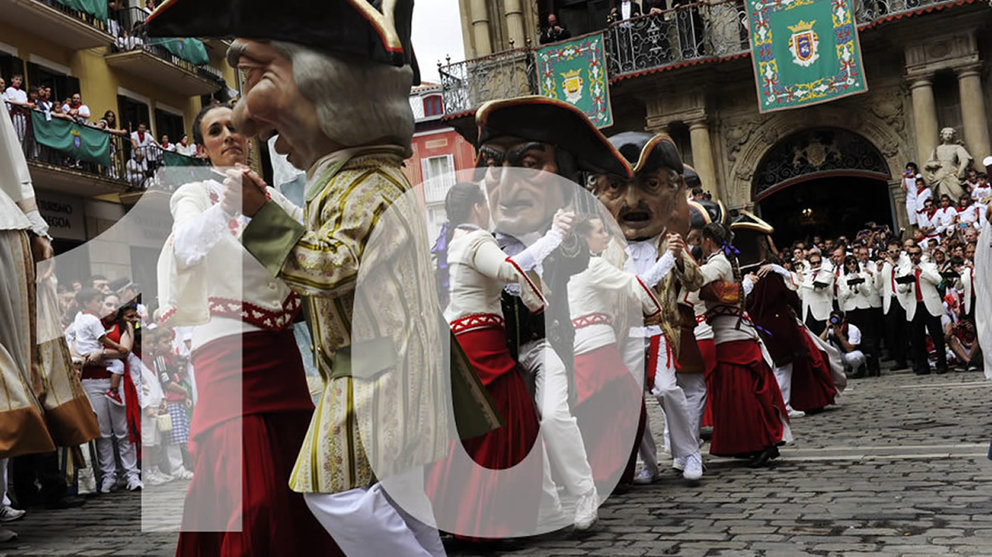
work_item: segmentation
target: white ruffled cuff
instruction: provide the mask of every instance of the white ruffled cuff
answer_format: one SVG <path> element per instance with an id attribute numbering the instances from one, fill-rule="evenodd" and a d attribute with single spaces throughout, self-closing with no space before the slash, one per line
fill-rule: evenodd
<path id="1" fill-rule="evenodd" d="M 524 271 L 528 271 L 533 269 L 539 265 L 543 260 L 559 247 L 564 239 L 564 235 L 558 228 L 553 226 L 546 234 L 523 251 L 516 255 L 511 257 L 511 260 L 520 268 Z"/>
<path id="2" fill-rule="evenodd" d="M 221 205 L 217 203 L 196 217 L 192 218 L 185 222 L 176 229 L 174 235 L 174 252 L 179 261 L 187 267 L 199 263 L 216 244 L 222 239 L 224 234 L 230 233 L 227 223 L 230 219 L 224 212 Z"/>

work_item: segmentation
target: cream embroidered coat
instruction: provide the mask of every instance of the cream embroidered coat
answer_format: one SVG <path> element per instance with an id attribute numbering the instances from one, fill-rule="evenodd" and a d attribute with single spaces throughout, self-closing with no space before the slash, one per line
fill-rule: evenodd
<path id="1" fill-rule="evenodd" d="M 389 475 L 443 458 L 456 434 L 453 417 L 444 404 L 450 387 L 445 358 L 450 332 L 440 316 L 429 255 L 423 211 L 401 170 L 402 148 L 372 147 L 334 153 L 317 162 L 308 174 L 304 226 L 300 227 L 274 203 L 267 203 L 254 217 L 242 235 L 245 248 L 304 297 L 304 308 L 313 334 L 316 363 L 325 385 L 289 482 L 293 491 L 333 493 L 369 486 Z M 464 379 L 472 384 L 470 404 L 484 410 L 488 429 L 498 426 L 498 420 L 472 371 L 464 369 L 450 376 L 454 383 Z"/>

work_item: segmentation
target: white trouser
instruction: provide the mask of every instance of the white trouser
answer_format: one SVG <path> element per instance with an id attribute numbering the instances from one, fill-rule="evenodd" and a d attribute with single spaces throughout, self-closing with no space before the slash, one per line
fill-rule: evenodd
<path id="1" fill-rule="evenodd" d="M 791 390 L 793 367 L 793 362 L 790 362 L 784 365 L 774 367 L 774 374 L 787 409 L 791 411 Z"/>
<path id="2" fill-rule="evenodd" d="M 358 488 L 335 494 L 311 493 L 304 494 L 305 501 L 311 512 L 334 539 L 346 556 L 353 557 L 407 556 L 414 557 L 434 557 L 446 555 L 437 529 L 418 520 L 393 503 L 380 484 L 376 483 L 369 488 Z M 421 475 L 423 469 L 417 469 Z"/>
<path id="3" fill-rule="evenodd" d="M 595 487 L 583 440 L 575 418 L 572 414 L 568 405 L 569 396 L 567 371 L 561 359 L 547 341 L 543 339 L 526 343 L 521 346 L 519 361 L 522 368 L 532 376 L 535 386 L 535 398 L 541 422 L 541 432 L 549 459 L 560 475 L 569 493 L 576 496 L 584 495 Z M 554 491 L 554 484 L 550 477 L 550 466 L 545 466 L 544 490 L 549 497 Z M 553 499 L 558 497 L 555 491 Z"/>
<path id="4" fill-rule="evenodd" d="M 666 339 L 662 337 L 660 343 L 659 354 L 655 371 L 654 386 L 651 391 L 663 409 L 670 438 L 670 448 L 672 456 L 676 458 L 683 458 L 699 452 L 698 424 L 694 431 L 685 392 L 679 387 L 676 375 L 674 360 L 667 357 Z"/>
<path id="5" fill-rule="evenodd" d="M 704 373 L 676 373 L 676 379 L 679 386 L 685 394 L 690 425 L 690 430 L 697 439 L 698 444 L 698 437 L 707 399 L 707 391 L 705 377 Z"/>
<path id="6" fill-rule="evenodd" d="M 169 470 L 165 473 L 174 474 L 184 467 L 184 462 L 181 447 L 178 445 L 169 443 L 165 445 L 166 458 L 169 468 Z"/>
<path id="7" fill-rule="evenodd" d="M 0 498 L 0 504 L 7 506 L 12 505 L 7 493 L 7 473 L 8 459 L 0 459 L 0 494 L 3 494 Z"/>
<path id="8" fill-rule="evenodd" d="M 852 350 L 854 351 L 840 354 L 845 365 L 849 365 L 855 372 L 859 369 L 861 365 L 865 364 L 866 358 L 863 352 L 859 350 Z"/>
<path id="9" fill-rule="evenodd" d="M 129 480 L 139 480 L 135 447 L 129 440 L 125 407 L 117 406 L 111 403 L 104 394 L 110 389 L 110 379 L 85 379 L 81 382 L 93 409 L 96 414 L 101 435 L 96 441 L 100 469 L 104 480 L 115 477 L 116 466 L 112 438 L 116 438 L 121 462 L 124 469 L 125 477 Z"/>

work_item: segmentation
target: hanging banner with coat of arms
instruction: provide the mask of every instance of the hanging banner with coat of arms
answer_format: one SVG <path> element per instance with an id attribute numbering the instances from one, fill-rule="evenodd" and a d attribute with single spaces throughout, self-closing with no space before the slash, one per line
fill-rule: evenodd
<path id="1" fill-rule="evenodd" d="M 537 51 L 537 69 L 539 85 L 539 94 L 569 103 L 583 111 L 598 128 L 611 126 L 613 121 L 603 37 L 601 32 L 544 47 Z"/>
<path id="2" fill-rule="evenodd" d="M 53 118 L 47 121 L 43 112 L 35 110 L 31 112 L 31 121 L 34 138 L 37 143 L 60 151 L 78 160 L 91 162 L 106 166 L 111 166 L 110 134 L 102 130 L 90 126 L 82 125 L 70 120 L 59 118 Z"/>
<path id="3" fill-rule="evenodd" d="M 746 0 L 750 32 L 751 52 L 755 74 L 760 113 L 812 105 L 867 91 L 859 39 L 852 6 L 853 0 Z"/>

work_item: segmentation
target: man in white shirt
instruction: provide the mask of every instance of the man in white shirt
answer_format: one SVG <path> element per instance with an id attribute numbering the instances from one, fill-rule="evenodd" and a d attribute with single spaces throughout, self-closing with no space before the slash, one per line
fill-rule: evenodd
<path id="1" fill-rule="evenodd" d="M 860 349 L 862 338 L 862 333 L 856 326 L 847 322 L 844 313 L 839 311 L 832 311 L 829 318 L 829 324 L 819 336 L 838 349 L 845 366 L 849 366 L 856 376 L 864 374 L 861 368 L 866 364 L 866 357 Z"/>
<path id="2" fill-rule="evenodd" d="M 26 92 L 23 87 L 23 75 L 14 75 L 11 79 L 11 85 L 3 91 L 3 99 L 13 104 L 26 105 L 28 102 L 28 97 Z"/>
<path id="3" fill-rule="evenodd" d="M 936 209 L 934 216 L 934 221 L 936 225 L 936 231 L 938 235 L 942 235 L 953 229 L 957 212 L 952 203 L 951 198 L 945 194 L 940 197 L 940 207 Z"/>
<path id="4" fill-rule="evenodd" d="M 934 263 L 922 261 L 922 248 L 918 246 L 911 246 L 906 250 L 910 260 L 898 269 L 896 280 L 898 290 L 905 295 L 906 312 L 912 351 L 914 373 L 921 375 L 930 374 L 926 339 L 928 333 L 934 345 L 937 359 L 937 374 L 946 373 L 947 369 L 945 343 L 941 319 L 943 312 L 943 303 L 936 287 L 943 280 Z"/>
<path id="5" fill-rule="evenodd" d="M 76 120 L 78 123 L 85 124 L 87 123 L 91 115 L 89 107 L 82 103 L 80 93 L 76 93 L 72 95 L 69 104 L 64 104 L 62 107 L 62 112 Z"/>
<path id="6" fill-rule="evenodd" d="M 800 286 L 800 291 L 803 304 L 803 321 L 813 333 L 819 335 L 824 329 L 830 312 L 833 308 L 833 287 L 835 278 L 829 261 L 825 260 L 819 251 L 814 251 L 808 257 L 809 270 Z"/>

